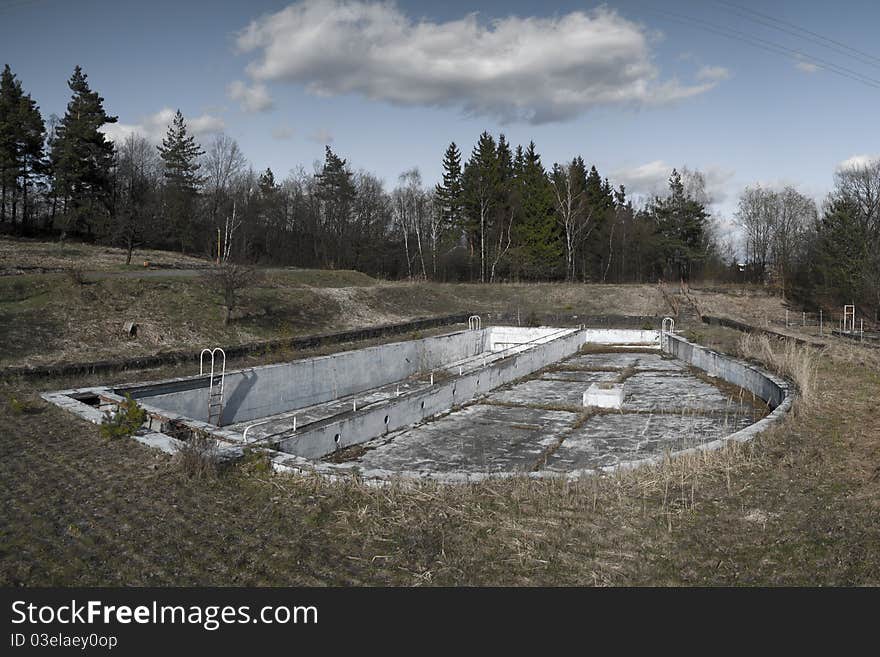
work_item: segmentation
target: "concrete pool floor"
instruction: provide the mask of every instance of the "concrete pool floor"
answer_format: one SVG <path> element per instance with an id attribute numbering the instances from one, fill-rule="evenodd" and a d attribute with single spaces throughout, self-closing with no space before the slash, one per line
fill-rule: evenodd
<path id="1" fill-rule="evenodd" d="M 767 414 L 766 403 L 719 381 L 717 385 L 679 360 L 648 352 L 623 353 L 603 352 L 575 356 L 513 384 L 504 386 L 473 402 L 430 421 L 392 433 L 352 449 L 350 453 L 327 457 L 336 462 L 342 460 L 366 470 L 484 473 L 547 470 L 561 472 L 599 468 L 658 455 L 715 440 L 750 425 Z M 597 412 L 582 406 L 582 393 L 591 383 L 626 380 L 626 396 L 621 410 Z"/>

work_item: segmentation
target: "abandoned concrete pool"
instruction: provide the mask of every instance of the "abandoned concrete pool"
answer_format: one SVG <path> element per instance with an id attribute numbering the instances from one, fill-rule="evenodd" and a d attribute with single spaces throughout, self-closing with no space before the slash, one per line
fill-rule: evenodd
<path id="1" fill-rule="evenodd" d="M 491 476 L 574 477 L 656 461 L 671 453 L 717 448 L 729 440 L 745 441 L 777 420 L 792 404 L 789 383 L 749 364 L 692 343 L 675 333 L 668 317 L 660 330 L 482 326 L 475 315 L 466 330 L 249 369 L 225 371 L 225 356 L 221 349 L 203 350 L 199 375 L 155 382 L 83 388 L 46 393 L 43 398 L 96 423 L 130 394 L 147 413 L 147 422 L 134 438 L 148 445 L 173 453 L 192 434 L 215 439 L 219 455 L 231 459 L 241 455 L 246 446 L 265 450 L 277 471 L 316 472 L 329 477 L 359 476 L 370 481 L 397 477 L 428 478 L 444 482 L 476 481 Z"/>

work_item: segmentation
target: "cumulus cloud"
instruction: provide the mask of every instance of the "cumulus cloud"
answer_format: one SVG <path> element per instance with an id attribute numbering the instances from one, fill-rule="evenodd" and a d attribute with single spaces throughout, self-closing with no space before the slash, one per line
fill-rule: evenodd
<path id="1" fill-rule="evenodd" d="M 271 108 L 273 103 L 268 91 L 265 85 L 259 83 L 249 86 L 239 80 L 235 80 L 227 86 L 227 94 L 230 99 L 239 102 L 242 110 L 248 112 L 258 112 L 265 111 Z"/>
<path id="2" fill-rule="evenodd" d="M 675 79 L 662 80 L 651 55 L 652 33 L 607 8 L 546 18 L 513 16 L 482 22 L 475 13 L 445 23 L 411 19 L 393 4 L 354 0 L 303 0 L 252 22 L 236 37 L 239 51 L 256 54 L 246 71 L 256 84 L 280 80 L 304 85 L 311 94 L 329 96 L 351 93 L 400 105 L 460 107 L 468 114 L 490 116 L 505 121 L 528 121 L 536 124 L 569 119 L 598 106 L 617 105 L 644 106 L 671 102 L 704 93 L 718 84 L 717 76 L 684 84 Z"/>
<path id="3" fill-rule="evenodd" d="M 666 187 L 673 167 L 660 159 L 637 166 L 618 170 L 612 173 L 611 179 L 615 185 L 624 184 L 629 196 L 654 196 L 660 194 Z"/>
<path id="4" fill-rule="evenodd" d="M 160 143 L 165 136 L 177 110 L 166 107 L 153 114 L 144 117 L 136 124 L 117 123 L 113 124 L 106 124 L 101 128 L 105 135 L 114 142 L 124 141 L 127 136 L 133 133 L 140 134 L 153 143 Z M 225 126 L 223 119 L 208 113 L 204 113 L 196 117 L 191 118 L 184 116 L 190 134 L 201 136 L 221 132 Z"/>
<path id="5" fill-rule="evenodd" d="M 710 204 L 718 206 L 724 204 L 731 195 L 730 185 L 734 176 L 734 172 L 719 166 L 712 166 L 696 169 L 685 166 L 675 167 L 660 159 L 637 166 L 619 169 L 611 174 L 610 181 L 615 185 L 623 184 L 626 188 L 628 196 L 643 199 L 665 194 L 668 190 L 668 181 L 673 169 L 677 168 L 680 173 L 687 171 L 692 172 L 698 171 L 704 178 L 706 199 Z"/>
<path id="6" fill-rule="evenodd" d="M 842 161 L 838 165 L 838 170 L 857 169 L 867 167 L 879 161 L 880 161 L 880 155 L 858 154 L 860 155 L 854 155 Z"/>

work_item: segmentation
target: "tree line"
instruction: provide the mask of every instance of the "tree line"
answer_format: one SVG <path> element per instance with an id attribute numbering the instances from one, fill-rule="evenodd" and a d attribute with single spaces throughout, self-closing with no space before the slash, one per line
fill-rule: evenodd
<path id="1" fill-rule="evenodd" d="M 174 249 L 219 260 L 287 266 L 355 269 L 381 277 L 477 282 L 532 281 L 647 282 L 712 277 L 778 284 L 785 294 L 815 303 L 822 299 L 880 306 L 880 219 L 880 163 L 837 172 L 835 189 L 821 209 L 795 189 L 747 188 L 740 199 L 737 218 L 746 236 L 744 256 L 718 240 L 702 173 L 673 169 L 666 192 L 636 206 L 622 185 L 614 186 L 580 155 L 546 167 L 534 143 L 512 146 L 504 136 L 483 132 L 467 155 L 453 142 L 442 156 L 442 180 L 427 185 L 417 168 L 404 171 L 389 192 L 379 178 L 362 169 L 356 170 L 329 146 L 312 172 L 296 166 L 282 181 L 269 169 L 256 173 L 234 140 L 220 133 L 203 146 L 190 133 L 184 116 L 178 110 L 158 148 L 143 135 L 131 134 L 114 144 L 101 130 L 118 119 L 105 111 L 103 98 L 90 88 L 86 74 L 77 66 L 68 82 L 71 94 L 65 115 L 44 121 L 37 106 L 7 65 L 0 78 L 0 225 L 22 234 L 52 234 L 63 240 L 70 236 L 126 246 Z"/>
<path id="2" fill-rule="evenodd" d="M 467 159 L 453 142 L 444 153 L 442 181 L 428 186 L 416 168 L 403 172 L 390 192 L 372 173 L 354 169 L 327 145 L 324 161 L 310 173 L 299 166 L 280 182 L 270 169 L 255 173 L 235 141 L 221 133 L 203 148 L 189 131 L 184 116 L 178 111 L 157 149 L 143 135 L 131 134 L 115 145 L 101 130 L 118 119 L 105 111 L 103 98 L 90 88 L 86 74 L 77 66 L 68 83 L 72 95 L 64 116 L 44 122 L 39 109 L 7 65 L 0 80 L 0 221 L 21 234 L 53 232 L 62 240 L 69 236 L 135 247 L 170 248 L 223 260 L 309 267 L 352 268 L 384 277 L 487 282 L 506 280 L 638 281 L 699 276 L 718 255 L 705 205 L 688 190 L 687 178 L 700 183 L 697 172 L 672 173 L 668 194 L 636 209 L 622 186 L 614 187 L 581 157 L 545 167 L 534 143 L 513 147 L 504 137 L 482 133 Z"/>
<path id="3" fill-rule="evenodd" d="M 880 310 L 880 159 L 838 169 L 834 176 L 834 186 L 821 205 L 790 186 L 776 189 L 758 185 L 746 188 L 740 197 L 736 217 L 745 235 L 745 256 L 742 268 L 748 281 L 775 286 L 785 296 L 811 308 L 838 307 L 842 304 L 853 304 L 859 307 L 861 314 L 877 321 Z"/>

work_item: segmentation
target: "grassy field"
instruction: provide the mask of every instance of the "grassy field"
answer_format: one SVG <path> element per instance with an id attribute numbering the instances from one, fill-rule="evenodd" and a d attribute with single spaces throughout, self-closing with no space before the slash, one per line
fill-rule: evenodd
<path id="1" fill-rule="evenodd" d="M 208 344 L 227 345 L 266 339 L 345 329 L 455 312 L 507 312 L 518 314 L 525 323 L 534 315 L 546 313 L 659 315 L 670 312 L 656 288 L 646 285 L 619 286 L 539 284 L 493 286 L 378 282 L 355 272 L 323 272 L 303 271 L 271 271 L 260 283 L 244 292 L 230 325 L 224 326 L 219 295 L 207 288 L 198 276 L 156 278 L 116 277 L 79 282 L 64 274 L 21 275 L 0 277 L 0 366 L 74 361 L 143 355 L 169 349 L 200 348 Z M 122 329 L 127 320 L 139 324 L 137 338 L 130 338 Z"/>
<path id="2" fill-rule="evenodd" d="M 731 329 L 692 325 L 687 336 L 717 349 L 749 356 L 797 380 L 813 377 L 785 422 L 749 444 L 626 473 L 575 482 L 511 480 L 464 486 L 401 483 L 383 488 L 272 474 L 258 457 L 203 480 L 189 476 L 177 460 L 129 441 L 104 441 L 96 427 L 39 400 L 39 392 L 63 387 L 189 374 L 185 367 L 57 380 L 0 380 L 0 585 L 204 585 L 721 584 L 880 584 L 880 350 L 833 342 L 823 351 L 773 341 L 747 340 Z M 0 337 L 2 365 L 92 358 L 312 332 L 462 310 L 648 315 L 669 313 L 667 297 L 653 286 L 539 285 L 486 286 L 384 283 L 350 272 L 270 272 L 228 328 L 220 323 L 220 310 L 195 278 L 109 277 L 82 286 L 66 274 L 0 276 Z M 699 302 L 742 320 L 782 305 L 758 291 L 693 291 Z M 138 320 L 144 328 L 136 341 L 122 338 L 118 329 L 124 319 Z M 234 362 L 237 367 L 289 355 L 275 354 Z"/>
<path id="3" fill-rule="evenodd" d="M 173 252 L 144 249 L 134 249 L 130 266 L 125 264 L 127 253 L 125 249 L 75 242 L 50 242 L 5 236 L 0 236 L 0 273 L 10 273 L 16 270 L 27 271 L 35 270 L 56 271 L 78 269 L 90 271 L 123 271 L 142 270 L 146 261 L 151 267 L 168 268 L 204 268 L 210 266 L 210 260 L 188 256 Z"/>

